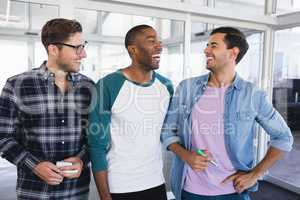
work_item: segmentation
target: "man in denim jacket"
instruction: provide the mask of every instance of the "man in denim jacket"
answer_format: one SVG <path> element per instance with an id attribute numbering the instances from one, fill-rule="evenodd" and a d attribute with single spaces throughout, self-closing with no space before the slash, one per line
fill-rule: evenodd
<path id="1" fill-rule="evenodd" d="M 212 31 L 207 46 L 204 51 L 207 59 L 207 69 L 211 72 L 205 75 L 185 80 L 180 83 L 175 94 L 172 99 L 162 130 L 162 139 L 167 148 L 176 154 L 173 162 L 171 176 L 171 188 L 177 200 L 228 199 L 233 200 L 240 199 L 245 200 L 250 199 L 248 192 L 257 190 L 257 181 L 259 177 L 288 151 L 292 150 L 293 139 L 290 129 L 280 115 L 267 100 L 266 92 L 260 90 L 251 83 L 244 80 L 235 72 L 236 65 L 242 58 L 248 50 L 248 44 L 243 33 L 233 27 L 221 27 Z M 270 137 L 270 146 L 263 160 L 254 166 L 254 138 L 258 123 Z M 206 154 L 199 155 L 199 148 Z"/>

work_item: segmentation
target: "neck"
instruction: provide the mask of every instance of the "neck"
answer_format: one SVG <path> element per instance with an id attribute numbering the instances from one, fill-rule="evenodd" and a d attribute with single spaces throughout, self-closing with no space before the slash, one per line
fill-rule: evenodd
<path id="1" fill-rule="evenodd" d="M 214 87 L 225 87 L 229 85 L 231 85 L 234 80 L 235 76 L 235 72 L 234 70 L 232 71 L 228 71 L 225 73 L 211 72 L 208 83 L 209 86 Z"/>
<path id="2" fill-rule="evenodd" d="M 50 60 L 48 60 L 46 64 L 47 67 L 49 71 L 55 74 L 55 81 L 62 82 L 66 81 L 67 79 L 67 77 L 68 73 L 60 69 L 60 68 L 57 64 L 57 63 Z"/>
<path id="3" fill-rule="evenodd" d="M 140 66 L 136 65 L 135 65 L 132 63 L 131 65 L 124 69 L 123 70 L 124 75 L 131 80 L 138 83 L 146 83 L 152 80 L 152 76 L 153 72 L 152 70 L 144 70 L 144 68 Z"/>

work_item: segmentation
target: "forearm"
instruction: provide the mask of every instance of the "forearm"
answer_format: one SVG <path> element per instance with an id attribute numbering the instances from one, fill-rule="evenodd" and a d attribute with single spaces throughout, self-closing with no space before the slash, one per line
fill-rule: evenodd
<path id="1" fill-rule="evenodd" d="M 283 156 L 283 151 L 280 150 L 273 147 L 270 147 L 267 152 L 265 156 L 261 162 L 254 168 L 253 168 L 252 172 L 258 177 L 262 176 L 268 169 L 276 163 L 276 161 L 280 160 Z"/>
<path id="2" fill-rule="evenodd" d="M 38 159 L 29 152 L 25 150 L 25 148 L 20 144 L 12 137 L 7 137 L 5 138 L 0 138 L 0 149 L 3 149 L 2 154 L 3 152 L 3 156 L 2 157 L 4 158 L 15 165 L 21 167 L 26 167 L 30 169 L 31 170 L 41 161 Z"/>
<path id="3" fill-rule="evenodd" d="M 178 156 L 180 157 L 180 159 L 186 162 L 188 158 L 189 152 L 183 147 L 178 143 L 174 143 L 170 145 L 169 144 L 169 148 L 168 146 L 169 150 L 170 150 Z"/>
<path id="4" fill-rule="evenodd" d="M 97 188 L 99 196 L 101 200 L 111 200 L 107 178 L 107 171 L 99 171 L 95 173 L 94 174 L 94 178 Z"/>
<path id="5" fill-rule="evenodd" d="M 79 157 L 83 163 L 84 165 L 88 164 L 90 160 L 89 155 L 87 148 L 87 146 L 85 145 L 83 145 L 80 151 L 76 156 L 77 157 Z"/>

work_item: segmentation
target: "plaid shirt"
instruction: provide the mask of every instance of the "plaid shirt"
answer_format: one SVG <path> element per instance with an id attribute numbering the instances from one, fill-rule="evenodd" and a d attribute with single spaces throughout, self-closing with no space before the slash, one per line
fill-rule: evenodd
<path id="1" fill-rule="evenodd" d="M 90 175 L 89 160 L 86 144 L 86 133 L 85 129 L 88 117 L 88 108 L 91 102 L 91 93 L 94 83 L 86 77 L 77 73 L 69 73 L 68 78 L 70 89 L 62 95 L 59 89 L 54 83 L 54 74 L 47 70 L 45 62 L 40 67 L 8 79 L 0 97 L 0 151 L 1 156 L 17 166 L 18 175 L 17 182 L 17 193 L 18 199 L 60 199 L 80 199 L 80 197 L 88 194 L 89 190 Z M 61 184 L 57 186 L 53 186 L 49 185 L 33 173 L 33 169 L 39 162 L 44 161 L 56 162 L 72 156 L 79 156 L 85 165 L 79 179 L 69 179 L 65 178 Z"/>

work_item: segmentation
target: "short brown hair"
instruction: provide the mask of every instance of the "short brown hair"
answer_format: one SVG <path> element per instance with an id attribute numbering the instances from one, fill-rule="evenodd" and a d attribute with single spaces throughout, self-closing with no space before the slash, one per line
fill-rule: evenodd
<path id="1" fill-rule="evenodd" d="M 226 44 L 227 45 L 227 49 L 232 49 L 233 47 L 237 47 L 240 51 L 236 59 L 236 64 L 240 63 L 239 62 L 243 57 L 246 53 L 249 47 L 249 45 L 246 39 L 246 37 L 241 31 L 236 28 L 232 27 L 219 27 L 215 29 L 209 34 L 212 35 L 218 33 L 223 33 L 225 34 L 224 41 Z"/>
<path id="2" fill-rule="evenodd" d="M 48 52 L 47 48 L 50 44 L 62 42 L 66 41 L 68 38 L 78 32 L 82 33 L 82 27 L 80 23 L 78 21 L 61 18 L 57 18 L 47 21 L 43 28 L 42 27 L 41 38 L 42 42 L 47 51 Z"/>

